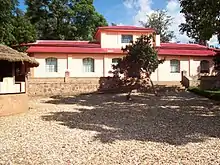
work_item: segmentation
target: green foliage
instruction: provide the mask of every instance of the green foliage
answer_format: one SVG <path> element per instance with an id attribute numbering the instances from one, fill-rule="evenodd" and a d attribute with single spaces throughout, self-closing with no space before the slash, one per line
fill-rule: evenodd
<path id="1" fill-rule="evenodd" d="M 189 88 L 188 90 L 192 92 L 201 96 L 203 96 L 213 100 L 218 100 L 219 102 L 220 98 L 220 91 L 219 90 L 217 91 L 203 90 L 202 90 L 198 88 L 192 87 L 194 88 Z"/>
<path id="2" fill-rule="evenodd" d="M 218 56 L 215 56 L 213 62 L 214 60 L 215 71 L 216 69 L 219 73 L 220 69 L 220 55 L 216 55 Z"/>
<path id="3" fill-rule="evenodd" d="M 219 39 L 220 35 L 220 23 L 219 19 L 220 13 L 220 0 L 180 0 L 180 3 L 182 8 L 181 13 L 185 14 L 186 22 L 187 23 L 183 23 L 180 25 L 181 29 L 179 29 L 183 32 L 187 32 L 185 33 L 190 37 L 194 39 L 198 42 L 205 45 L 205 41 L 210 39 L 211 38 L 213 34 L 217 34 Z"/>
<path id="4" fill-rule="evenodd" d="M 102 26 L 106 26 L 107 23 L 104 17 L 98 13 L 96 11 L 93 4 L 93 0 L 35 0 L 26 0 L 26 5 L 28 6 L 26 16 L 31 19 L 31 23 L 35 25 L 37 33 L 39 39 L 48 39 L 75 40 L 73 39 L 82 40 L 92 40 L 94 34 L 97 27 Z"/>
<path id="5" fill-rule="evenodd" d="M 147 22 L 141 22 L 142 25 L 147 28 L 151 28 L 155 29 L 157 34 L 160 34 L 161 40 L 161 42 L 168 42 L 175 38 L 174 31 L 169 31 L 169 27 L 172 23 L 173 18 L 170 18 L 172 17 L 168 15 L 166 11 L 159 10 L 147 16 Z"/>
<path id="6" fill-rule="evenodd" d="M 122 50 L 128 54 L 125 56 L 120 60 L 119 61 L 117 65 L 113 66 L 113 69 L 117 72 L 127 75 L 128 77 L 139 78 L 140 78 L 140 72 L 145 72 L 150 78 L 151 73 L 155 71 L 158 67 L 159 64 L 163 63 L 164 60 L 159 60 L 157 55 L 157 51 L 152 47 L 151 42 L 152 36 L 148 36 L 142 35 L 141 37 L 136 40 L 138 41 L 133 42 L 129 45 L 128 45 Z"/>
<path id="7" fill-rule="evenodd" d="M 9 1 L 7 0 L 0 0 L 2 5 L 0 7 L 2 11 L 0 15 L 0 19 L 2 20 L 0 23 L 0 43 L 10 46 L 19 44 L 23 43 L 32 42 L 36 39 L 36 33 L 34 27 L 26 17 L 25 17 L 23 12 L 16 7 L 18 4 L 18 2 L 14 0 Z"/>
<path id="8" fill-rule="evenodd" d="M 34 42 L 36 39 L 36 32 L 34 27 L 30 22 L 25 16 L 23 12 L 22 11 L 18 9 L 13 17 L 12 23 L 13 27 L 12 35 L 14 36 L 14 41 L 13 39 L 10 43 L 10 45 L 17 45 L 23 43 Z"/>
<path id="9" fill-rule="evenodd" d="M 15 37 L 11 34 L 13 30 L 13 27 L 11 23 L 12 22 L 13 10 L 15 9 L 17 2 L 18 4 L 17 0 L 0 0 L 0 18 L 0 43 L 6 44 Z"/>

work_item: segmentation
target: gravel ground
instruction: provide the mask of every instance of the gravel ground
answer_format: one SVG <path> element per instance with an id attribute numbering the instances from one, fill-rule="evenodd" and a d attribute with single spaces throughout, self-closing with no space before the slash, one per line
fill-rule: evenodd
<path id="1" fill-rule="evenodd" d="M 9 117 L 0 118 L 0 164 L 3 165 L 101 165 L 131 165 L 166 164 L 170 165 L 175 164 L 220 164 L 220 110 L 217 102 L 213 102 L 186 92 L 176 93 L 169 92 L 158 97 L 150 95 L 137 95 L 133 96 L 133 101 L 125 102 L 125 97 L 121 95 L 104 94 L 100 95 L 94 94 L 73 97 L 33 98 L 30 99 L 30 109 L 27 113 Z"/>

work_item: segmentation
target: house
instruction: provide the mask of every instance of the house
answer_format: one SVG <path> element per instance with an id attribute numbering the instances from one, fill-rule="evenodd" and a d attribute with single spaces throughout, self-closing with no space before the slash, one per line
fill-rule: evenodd
<path id="1" fill-rule="evenodd" d="M 37 61 L 23 53 L 18 52 L 15 50 L 6 46 L 0 44 L 0 116 L 11 115 L 17 113 L 23 112 L 28 110 L 28 101 L 26 93 L 27 93 L 26 88 L 26 74 L 30 67 L 36 67 L 40 64 Z"/>
<path id="2" fill-rule="evenodd" d="M 156 35 L 154 30 L 149 28 L 136 27 L 132 26 L 109 26 L 107 27 L 99 27 L 95 35 L 96 42 L 82 41 L 66 41 L 44 40 L 40 40 L 35 43 L 31 44 L 27 51 L 30 56 L 35 58 L 40 64 L 38 68 L 33 68 L 31 71 L 31 77 L 36 78 L 54 78 L 65 77 L 65 75 L 72 77 L 103 77 L 112 76 L 109 72 L 112 68 L 112 64 L 117 63 L 117 60 L 125 55 L 120 49 L 132 40 L 135 41 L 140 35 L 153 35 L 152 43 L 158 50 L 158 54 L 159 58 L 165 58 L 166 60 L 152 75 L 152 80 L 158 82 L 181 82 L 181 72 L 186 71 L 187 76 L 194 76 L 200 73 L 211 73 L 213 69 L 213 64 L 212 60 L 215 52 L 207 47 L 195 44 L 160 43 L 160 36 Z"/>

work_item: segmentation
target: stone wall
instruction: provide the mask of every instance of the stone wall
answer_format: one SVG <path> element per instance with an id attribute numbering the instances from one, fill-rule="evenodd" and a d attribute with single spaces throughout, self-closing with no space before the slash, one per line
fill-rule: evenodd
<path id="1" fill-rule="evenodd" d="M 116 79 L 108 77 L 102 77 L 100 78 L 32 78 L 28 79 L 27 87 L 28 87 L 27 91 L 29 96 L 47 96 L 68 95 L 72 95 L 86 93 L 97 92 L 103 92 L 114 93 L 127 91 L 129 89 L 125 86 L 121 86 L 120 82 Z M 154 84 L 172 86 L 181 86 L 180 82 L 154 82 Z"/>
<path id="2" fill-rule="evenodd" d="M 28 111 L 28 99 L 27 94 L 0 94 L 0 116 L 4 116 L 11 115 Z"/>
<path id="3" fill-rule="evenodd" d="M 200 88 L 204 90 L 206 90 L 219 89 L 220 87 L 220 78 L 219 78 L 216 76 L 202 76 L 200 79 Z"/>
<path id="4" fill-rule="evenodd" d="M 62 78 L 30 78 L 32 79 L 28 79 L 28 95 L 31 96 L 46 96 L 65 95 L 72 95 L 82 93 L 88 93 L 97 91 L 99 87 L 99 78 L 70 78 L 66 79 Z"/>

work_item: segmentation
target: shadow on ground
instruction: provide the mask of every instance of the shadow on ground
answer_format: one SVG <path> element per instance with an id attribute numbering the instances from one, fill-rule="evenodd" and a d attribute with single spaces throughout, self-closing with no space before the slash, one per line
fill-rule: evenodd
<path id="1" fill-rule="evenodd" d="M 187 92 L 169 92 L 161 95 L 162 96 L 157 97 L 153 95 L 137 95 L 133 96 L 133 101 L 125 101 L 125 96 L 118 94 L 88 94 L 71 97 L 53 97 L 46 103 L 53 104 L 76 104 L 80 106 L 77 112 L 65 111 L 52 113 L 42 117 L 45 121 L 57 121 L 61 124 L 73 129 L 79 129 L 99 132 L 95 138 L 104 143 L 109 143 L 118 140 L 129 140 L 148 141 L 164 143 L 168 143 L 172 145 L 183 145 L 192 142 L 200 142 L 205 140 L 210 137 L 216 138 L 220 138 L 220 110 L 218 105 L 213 102 L 206 99 Z"/>

